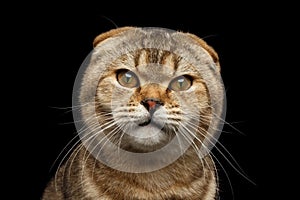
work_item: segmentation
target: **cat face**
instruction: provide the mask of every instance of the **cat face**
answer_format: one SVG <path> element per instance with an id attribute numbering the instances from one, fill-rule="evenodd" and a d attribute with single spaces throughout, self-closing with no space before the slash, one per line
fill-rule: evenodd
<path id="1" fill-rule="evenodd" d="M 210 121 L 210 102 L 208 92 L 201 76 L 193 66 L 189 64 L 181 57 L 170 52 L 156 49 L 142 49 L 122 56 L 111 64 L 107 71 L 112 72 L 105 76 L 99 81 L 96 94 L 97 108 L 97 112 L 100 124 L 103 125 L 112 119 L 115 123 L 106 133 L 114 142 L 119 144 L 121 148 L 134 151 L 149 151 L 154 150 L 163 146 L 173 138 L 175 134 L 184 134 L 190 137 L 191 132 L 196 135 L 199 139 L 205 136 L 205 131 Z"/>
<path id="2" fill-rule="evenodd" d="M 94 49 L 82 64 L 79 74 L 81 78 L 76 78 L 73 95 L 73 106 L 80 108 L 73 111 L 76 126 L 83 145 L 97 158 L 105 151 L 106 155 L 98 158 L 112 167 L 121 166 L 118 170 L 123 170 L 124 162 L 128 166 L 126 170 L 133 172 L 132 168 L 140 172 L 150 171 L 166 166 L 175 160 L 190 147 L 197 151 L 200 156 L 205 156 L 217 140 L 223 125 L 225 97 L 221 78 L 218 57 L 214 50 L 195 35 L 162 29 L 154 28 L 138 28 L 127 27 L 116 29 L 100 35 L 94 40 Z M 153 163 L 145 164 L 146 169 L 134 168 L 141 163 L 146 163 L 150 160 L 155 161 L 159 167 L 146 168 Z M 149 153 L 145 155 L 139 155 L 134 153 Z M 112 152 L 121 152 L 122 156 Z"/>

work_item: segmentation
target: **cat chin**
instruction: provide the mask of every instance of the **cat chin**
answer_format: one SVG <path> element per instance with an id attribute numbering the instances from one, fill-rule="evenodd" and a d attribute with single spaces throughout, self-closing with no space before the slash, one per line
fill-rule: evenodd
<path id="1" fill-rule="evenodd" d="M 150 146 L 150 143 L 142 143 L 142 141 L 138 141 L 140 142 L 132 142 L 129 144 L 124 148 L 123 149 L 130 152 L 137 153 L 144 153 L 153 152 L 162 148 L 167 144 L 167 142 L 153 143 Z"/>
<path id="2" fill-rule="evenodd" d="M 161 148 L 167 144 L 169 140 L 170 137 L 164 133 L 161 129 L 156 126 L 152 124 L 148 124 L 150 125 L 135 128 L 135 129 L 130 131 L 130 134 L 127 134 L 125 139 L 127 144 L 128 144 L 129 150 L 136 150 L 144 152 L 154 151 Z"/>

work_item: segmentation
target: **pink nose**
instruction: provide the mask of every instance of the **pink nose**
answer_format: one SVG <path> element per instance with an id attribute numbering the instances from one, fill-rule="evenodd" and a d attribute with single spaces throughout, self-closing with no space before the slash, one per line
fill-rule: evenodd
<path id="1" fill-rule="evenodd" d="M 149 109 L 155 109 L 156 103 L 156 102 L 152 100 L 148 100 L 145 102 L 149 105 Z"/>
<path id="2" fill-rule="evenodd" d="M 159 99 L 151 98 L 146 98 L 145 100 L 141 101 L 141 103 L 149 112 L 153 114 L 160 105 L 164 105 L 163 104 Z"/>

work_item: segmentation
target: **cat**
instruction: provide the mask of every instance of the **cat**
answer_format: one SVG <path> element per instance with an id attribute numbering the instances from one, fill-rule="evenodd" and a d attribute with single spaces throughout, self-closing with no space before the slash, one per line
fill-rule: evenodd
<path id="1" fill-rule="evenodd" d="M 74 85 L 73 102 L 74 108 L 73 115 L 80 139 L 73 151 L 64 164 L 60 166 L 56 174 L 47 185 L 43 194 L 42 200 L 83 199 L 114 200 L 156 200 L 160 199 L 169 200 L 187 200 L 191 199 L 209 200 L 216 199 L 218 195 L 218 180 L 216 168 L 209 151 L 217 140 L 221 130 L 225 111 L 225 97 L 220 72 L 220 65 L 218 56 L 215 50 L 204 41 L 194 34 L 160 28 L 121 27 L 103 33 L 96 37 L 93 43 L 94 49 L 83 63 Z"/>

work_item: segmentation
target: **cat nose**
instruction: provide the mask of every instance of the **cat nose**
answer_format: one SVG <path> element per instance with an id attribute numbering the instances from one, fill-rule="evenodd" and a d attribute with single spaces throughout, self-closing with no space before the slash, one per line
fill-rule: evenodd
<path id="1" fill-rule="evenodd" d="M 149 114 L 153 114 L 156 109 L 161 105 L 163 105 L 163 104 L 159 99 L 151 98 L 147 98 L 143 100 L 142 99 L 141 104 L 151 113 Z"/>

